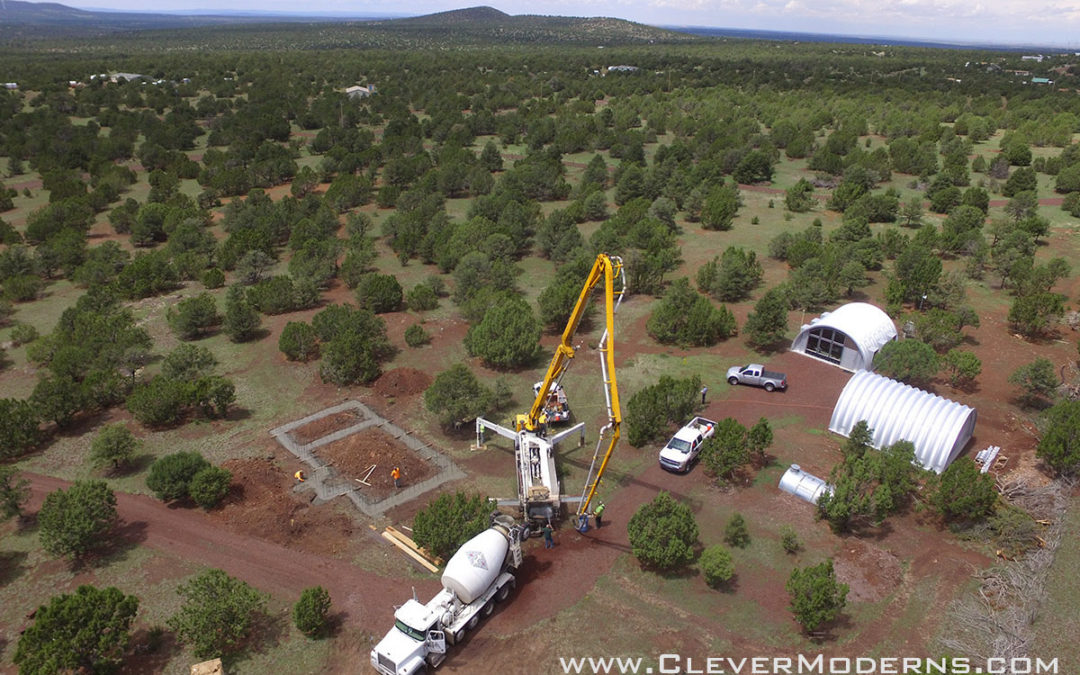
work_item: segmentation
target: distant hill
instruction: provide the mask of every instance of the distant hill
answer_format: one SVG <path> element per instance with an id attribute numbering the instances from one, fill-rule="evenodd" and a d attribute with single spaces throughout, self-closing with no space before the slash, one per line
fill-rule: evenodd
<path id="1" fill-rule="evenodd" d="M 612 18 L 583 18 L 525 15 L 512 16 L 491 7 L 482 6 L 413 17 L 382 20 L 365 20 L 343 17 L 289 15 L 278 13 L 216 14 L 162 14 L 81 10 L 57 3 L 34 3 L 21 0 L 4 0 L 0 5 L 0 41 L 14 41 L 74 37 L 91 38 L 122 33 L 138 38 L 139 31 L 201 29 L 213 27 L 216 34 L 235 28 L 244 30 L 249 47 L 260 43 L 250 31 L 265 31 L 268 37 L 265 43 L 273 43 L 270 34 L 310 30 L 307 25 L 320 24 L 317 40 L 336 47 L 356 46 L 372 41 L 389 48 L 396 41 L 415 39 L 431 44 L 620 44 L 699 41 L 700 37 Z"/>
<path id="2" fill-rule="evenodd" d="M 0 5 L 0 37 L 9 39 L 15 37 L 60 37 L 68 35 L 85 37 L 120 32 L 161 29 L 179 29 L 205 26 L 314 21 L 327 21 L 326 16 L 307 19 L 295 16 L 267 15 L 185 15 L 130 12 L 87 11 L 56 3 L 36 3 L 19 0 L 4 0 Z"/>
<path id="3" fill-rule="evenodd" d="M 623 19 L 600 17 L 587 18 L 531 15 L 509 15 L 487 5 L 414 17 L 377 22 L 378 29 L 393 33 L 413 32 L 425 34 L 429 39 L 441 32 L 460 41 L 526 43 L 620 44 L 659 42 L 690 42 L 699 39 L 688 34 L 632 22 Z"/>

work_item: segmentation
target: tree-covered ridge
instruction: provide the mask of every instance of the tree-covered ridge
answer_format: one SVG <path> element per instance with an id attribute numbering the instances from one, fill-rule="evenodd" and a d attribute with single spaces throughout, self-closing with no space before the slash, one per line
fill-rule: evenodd
<path id="1" fill-rule="evenodd" d="M 316 38 L 321 44 L 306 46 L 324 48 L 365 45 L 406 48 L 419 45 L 507 44 L 604 44 L 689 43 L 699 41 L 700 37 L 618 19 L 526 15 L 512 16 L 489 7 L 477 7 L 408 18 L 372 21 L 346 18 L 332 20 L 322 17 L 253 15 L 185 15 L 103 12 L 81 10 L 54 3 L 30 3 L 13 0 L 0 9 L 0 39 L 13 42 L 85 38 L 129 41 L 198 41 L 209 39 L 223 46 L 242 34 L 251 48 L 279 41 L 282 48 L 291 40 Z"/>

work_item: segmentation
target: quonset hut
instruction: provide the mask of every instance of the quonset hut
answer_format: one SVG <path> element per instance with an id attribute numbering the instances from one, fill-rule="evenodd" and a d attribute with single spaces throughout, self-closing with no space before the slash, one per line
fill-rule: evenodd
<path id="1" fill-rule="evenodd" d="M 849 371 L 871 370 L 874 357 L 884 344 L 897 338 L 897 331 L 891 318 L 881 309 L 871 304 L 857 302 L 845 304 L 831 312 L 825 312 L 803 327 L 792 343 L 791 350 L 831 363 Z"/>
<path id="2" fill-rule="evenodd" d="M 856 372 L 841 392 L 830 421 L 829 430 L 846 437 L 858 422 L 865 420 L 872 431 L 872 445 L 880 450 L 904 439 L 914 444 L 917 461 L 925 468 L 941 474 L 961 452 L 973 434 L 977 416 L 975 409 L 868 371 Z"/>

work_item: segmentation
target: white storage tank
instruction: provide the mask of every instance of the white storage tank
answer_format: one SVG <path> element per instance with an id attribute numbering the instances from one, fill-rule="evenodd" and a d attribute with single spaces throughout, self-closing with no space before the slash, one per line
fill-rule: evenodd
<path id="1" fill-rule="evenodd" d="M 816 505 L 821 495 L 827 491 L 831 492 L 831 487 L 822 479 L 805 472 L 796 464 L 792 464 L 782 477 L 779 484 L 780 489 Z"/>
<path id="2" fill-rule="evenodd" d="M 479 534 L 464 544 L 450 559 L 442 576 L 442 584 L 444 588 L 451 591 L 464 603 L 470 603 L 483 593 L 495 580 L 501 571 L 509 546 L 508 538 L 494 527 Z"/>

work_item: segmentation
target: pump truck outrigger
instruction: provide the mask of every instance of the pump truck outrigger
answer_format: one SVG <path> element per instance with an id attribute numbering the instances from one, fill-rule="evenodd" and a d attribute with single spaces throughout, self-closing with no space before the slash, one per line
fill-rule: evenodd
<path id="1" fill-rule="evenodd" d="M 598 255 L 572 311 L 544 378 L 535 389 L 536 397 L 529 411 L 516 417 L 514 430 L 480 418 L 476 420 L 477 446 L 483 446 L 484 432 L 488 430 L 514 441 L 520 506 L 525 526 L 536 532 L 547 522 L 554 522 L 561 514 L 562 500 L 554 459 L 554 447 L 561 440 L 577 432 L 584 442 L 584 423 L 579 423 L 557 434 L 549 435 L 541 419 L 550 396 L 561 384 L 561 380 L 576 353 L 572 341 L 594 290 L 603 280 L 605 330 L 599 343 L 602 378 L 604 386 L 608 421 L 601 430 L 576 514 L 577 520 L 587 514 L 609 460 L 620 436 L 621 412 L 614 367 L 614 315 L 625 294 L 626 282 L 621 258 L 602 253 Z"/>

